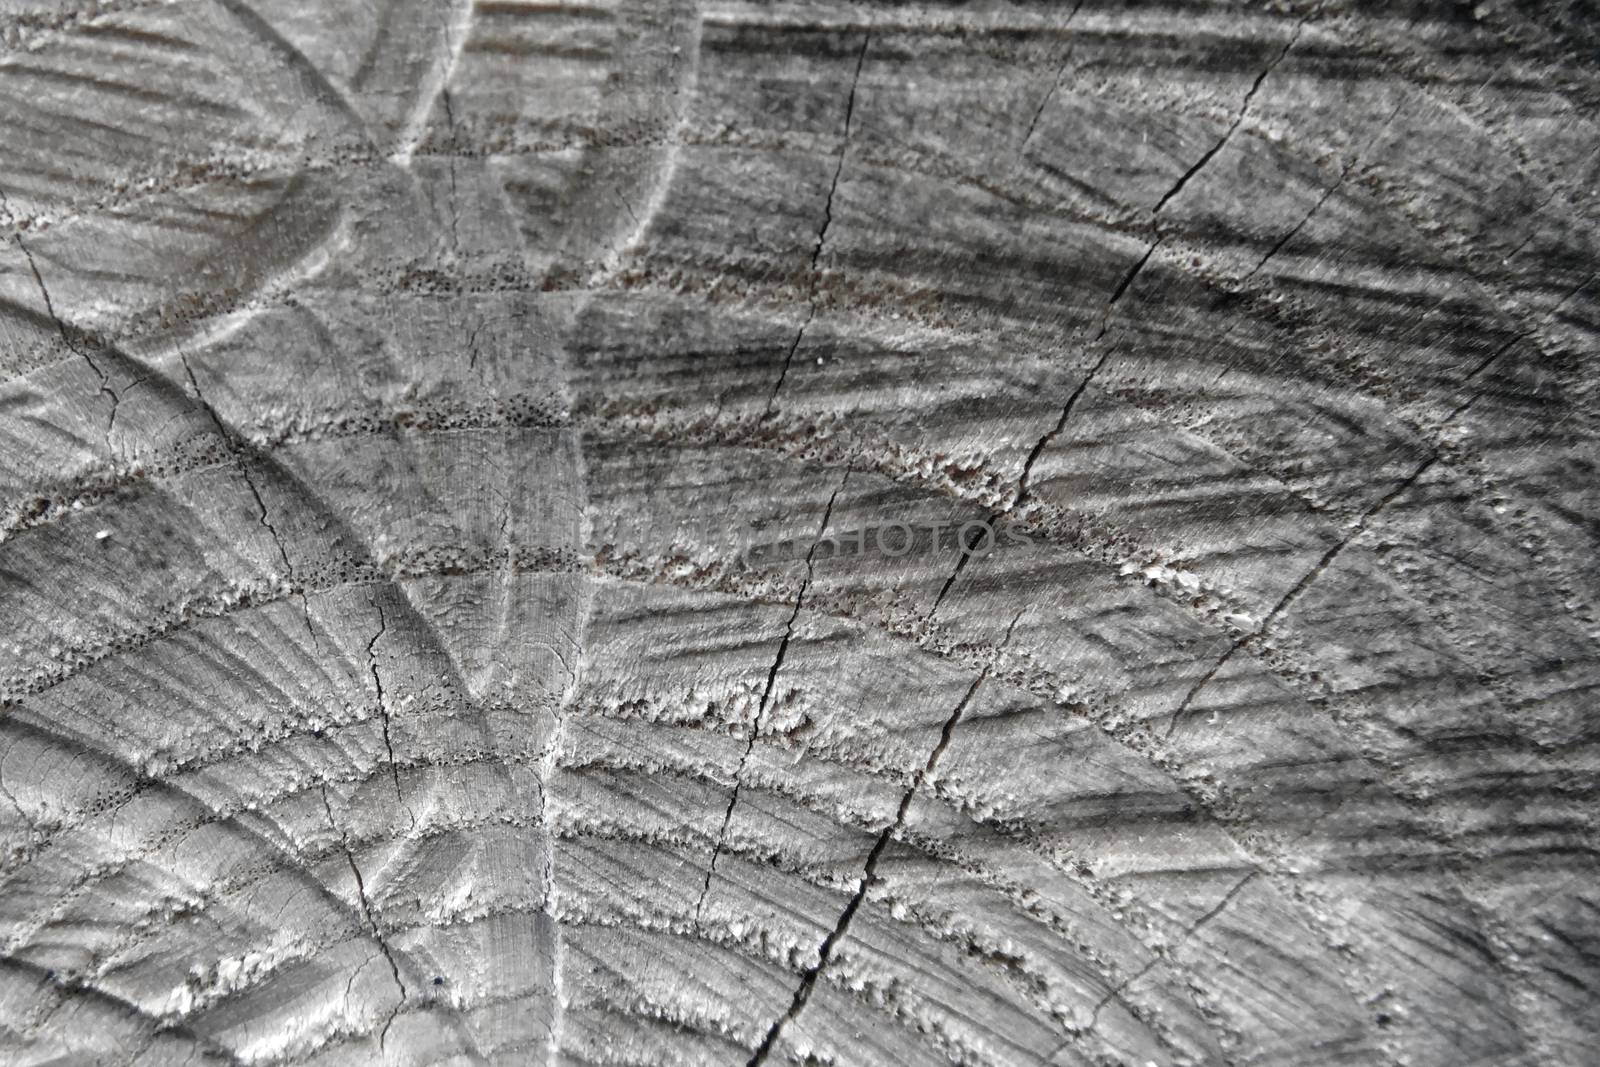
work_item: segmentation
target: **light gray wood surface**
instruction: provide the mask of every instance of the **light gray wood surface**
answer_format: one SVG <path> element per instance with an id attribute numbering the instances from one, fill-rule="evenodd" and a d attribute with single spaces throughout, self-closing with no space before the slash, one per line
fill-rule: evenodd
<path id="1" fill-rule="evenodd" d="M 1600 9 L 1577 2 L 537 3 L 530 0 L 0 0 L 0 1062 L 7 1064 L 548 1064 L 1571 1065 L 1600 1056 L 1600 895 L 1595 833 L 1600 515 L 1596 268 Z"/>

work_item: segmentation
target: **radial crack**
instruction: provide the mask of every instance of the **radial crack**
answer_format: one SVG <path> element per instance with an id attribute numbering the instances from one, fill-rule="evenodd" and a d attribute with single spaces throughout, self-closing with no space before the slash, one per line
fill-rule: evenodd
<path id="1" fill-rule="evenodd" d="M 923 623 L 924 630 L 931 624 L 938 610 L 979 546 L 986 538 L 990 539 L 991 545 L 998 536 L 999 523 L 1008 515 L 1008 509 L 992 513 L 981 522 L 986 531 L 977 533 L 964 541 L 958 540 L 959 556 L 955 567 L 940 590 Z"/>
<path id="2" fill-rule="evenodd" d="M 1462 380 L 1461 384 L 1466 385 L 1478 377 L 1520 342 L 1536 336 L 1540 326 L 1553 321 L 1565 306 L 1591 284 L 1600 274 L 1592 274 L 1570 292 L 1544 315 L 1539 323 L 1520 331 L 1473 367 Z M 1470 409 L 1484 393 L 1479 391 L 1451 411 L 1449 418 L 1454 419 Z"/>
<path id="3" fill-rule="evenodd" d="M 19 230 L 13 234 L 13 240 L 24 257 L 40 294 L 47 314 L 56 327 L 63 342 L 67 349 L 80 357 L 99 379 L 99 392 L 110 400 L 110 408 L 103 436 L 107 455 L 112 456 L 111 432 L 114 425 L 121 397 L 109 384 L 109 376 L 99 365 L 91 355 L 74 340 L 73 332 L 59 315 L 32 253 L 23 239 Z M 4 193 L 0 191 L 0 207 L 10 213 L 9 205 Z"/>
<path id="4" fill-rule="evenodd" d="M 1211 682 L 1226 663 L 1246 646 L 1263 638 L 1272 622 L 1310 587 L 1367 527 L 1369 523 L 1439 461 L 1436 455 L 1428 458 L 1392 490 L 1365 511 L 1342 538 L 1325 552 L 1318 562 L 1289 589 L 1263 618 L 1254 630 L 1236 639 L 1213 666 L 1190 689 L 1169 720 L 1166 736 L 1170 738 L 1196 698 Z"/>
<path id="5" fill-rule="evenodd" d="M 807 312 L 796 332 L 764 410 L 769 415 L 773 412 L 777 399 L 805 333 L 816 315 L 818 291 L 820 287 L 819 263 L 833 216 L 833 204 L 848 150 L 858 84 L 871 36 L 870 32 L 864 34 L 847 99 L 842 135 L 835 168 L 824 204 L 823 220 L 819 228 L 810 259 L 807 301 Z"/>
<path id="6" fill-rule="evenodd" d="M 701 915 L 719 859 L 725 847 L 726 837 L 741 789 L 744 770 L 758 736 L 792 637 L 794 626 L 813 578 L 813 559 L 827 529 L 835 501 L 847 482 L 852 469 L 847 466 L 839 486 L 833 492 L 826 506 L 814 540 L 805 557 L 806 575 L 800 586 L 769 671 L 746 746 L 735 769 L 733 785 L 701 890 L 694 909 L 694 929 L 701 930 Z"/>
<path id="7" fill-rule="evenodd" d="M 1166 954 L 1185 942 L 1226 908 L 1246 885 L 1261 873 L 1260 868 L 1253 868 L 1223 896 L 1219 902 L 1189 926 L 1173 945 L 1164 952 L 1154 956 L 1135 973 L 1122 981 L 1099 1000 L 1092 1009 L 1089 1021 L 1083 1029 L 1090 1030 L 1094 1028 L 1103 1009 L 1112 1001 L 1120 998 L 1126 990 L 1145 976 L 1166 958 Z"/>
<path id="8" fill-rule="evenodd" d="M 1242 281 L 1249 281 L 1298 234 L 1344 184 L 1363 156 L 1391 125 L 1404 105 L 1397 104 L 1386 120 L 1361 151 L 1356 154 L 1345 164 L 1335 182 L 1322 192 L 1319 198 L 1294 226 L 1280 237 L 1275 242 L 1248 273 L 1243 277 Z"/>
<path id="9" fill-rule="evenodd" d="M 322 783 L 319 788 L 329 826 L 338 836 L 342 850 L 354 879 L 361 911 L 372 936 L 386 959 L 399 994 L 399 1000 L 390 1013 L 380 1033 L 380 1050 L 384 1047 L 389 1029 L 408 999 L 408 992 L 396 960 L 375 917 L 362 874 L 356 861 L 347 836 L 336 822 L 327 793 L 327 783 Z"/>
<path id="10" fill-rule="evenodd" d="M 1010 502 L 1001 510 L 990 514 L 983 522 L 989 529 L 989 537 L 997 537 L 1000 522 L 1025 503 L 1030 491 L 1029 484 L 1034 466 L 1043 452 L 1064 430 L 1075 406 L 1087 387 L 1105 364 L 1111 352 L 1111 348 L 1105 348 L 1066 401 L 1055 425 L 1038 439 L 1025 460 Z M 922 625 L 924 630 L 932 623 L 935 614 L 968 564 L 983 534 L 963 546 L 954 570 L 943 585 Z M 1126 280 L 1131 280 L 1155 248 L 1153 244 Z M 1120 286 L 1107 305 L 1108 310 L 1126 287 Z M 1107 317 L 1095 339 L 1096 343 L 1104 335 L 1109 321 Z"/>
<path id="11" fill-rule="evenodd" d="M 257 506 L 259 523 L 269 533 L 285 569 L 285 577 L 293 593 L 299 599 L 303 621 L 314 648 L 320 653 L 320 643 L 311 620 L 307 595 L 297 576 L 284 542 L 270 518 L 269 510 L 250 471 L 247 457 L 214 408 L 206 399 L 186 355 L 180 353 L 179 358 L 195 396 L 196 401 L 211 421 L 235 467 Z"/>
<path id="12" fill-rule="evenodd" d="M 407 813 L 414 829 L 417 821 L 402 792 L 390 730 L 390 718 L 384 686 L 378 668 L 376 646 L 387 630 L 386 617 L 381 604 L 374 600 L 373 605 L 379 618 L 379 629 L 369 641 L 366 647 L 368 669 L 376 690 L 377 706 L 380 715 L 382 735 L 391 777 L 397 801 Z"/>
<path id="13" fill-rule="evenodd" d="M 1026 460 L 1019 477 L 1012 504 L 1005 511 L 1010 512 L 1025 501 L 1030 491 L 1029 483 L 1034 465 L 1047 446 L 1064 431 L 1076 404 L 1090 383 L 1102 368 L 1109 357 L 1111 349 L 1105 349 L 1068 398 L 1054 427 L 1039 438 Z"/>
<path id="14" fill-rule="evenodd" d="M 1181 192 L 1190 180 L 1225 146 L 1242 123 L 1254 98 L 1267 77 L 1284 59 L 1297 41 L 1308 19 L 1302 19 L 1295 27 L 1286 43 L 1276 56 L 1258 75 L 1244 97 L 1230 125 L 1218 141 L 1197 160 L 1160 199 L 1152 210 L 1152 214 L 1159 214 L 1168 203 Z"/>
<path id="15" fill-rule="evenodd" d="M 1025 502 L 1030 490 L 1029 483 L 1034 465 L 1048 445 L 1063 432 L 1077 403 L 1090 383 L 1104 366 L 1113 349 L 1105 346 L 1096 360 L 1068 398 L 1055 425 L 1038 439 L 1024 462 L 1011 503 L 1003 510 L 1006 515 Z M 1115 307 L 1147 264 L 1165 238 L 1158 234 L 1139 258 L 1119 280 L 1103 306 L 1100 325 L 1086 347 L 1086 353 L 1100 346 L 1109 331 Z"/>
<path id="16" fill-rule="evenodd" d="M 1147 248 L 1140 258 L 1122 278 L 1107 301 L 1103 312 L 1101 325 L 1093 341 L 1097 342 L 1108 332 L 1111 315 L 1111 310 L 1131 286 L 1134 280 L 1147 264 L 1152 255 L 1163 241 L 1164 237 L 1158 236 Z"/>
<path id="17" fill-rule="evenodd" d="M 803 972 L 789 1007 L 769 1028 L 747 1063 L 747 1067 L 758 1067 L 765 1062 L 785 1027 L 796 1018 L 805 1007 L 819 978 L 832 958 L 835 948 L 847 934 L 850 925 L 876 878 L 877 865 L 889 842 L 904 826 L 906 816 L 920 787 L 935 771 L 969 705 L 996 665 L 991 661 L 974 679 L 944 723 L 936 744 L 902 796 L 893 821 L 878 836 L 864 863 L 862 874 L 850 898 L 831 931 L 827 934 L 819 947 L 816 961 Z M 1002 641 L 996 649 L 996 656 L 1007 646 L 1018 622 L 1027 609 L 1021 609 L 1013 618 Z"/>
<path id="18" fill-rule="evenodd" d="M 1048 89 L 1041 98 L 1032 115 L 1024 136 L 1018 145 L 1017 154 L 1021 156 L 1029 143 L 1046 108 L 1059 90 L 1074 51 L 1074 45 L 1069 44 Z M 1071 24 L 1082 7 L 1085 0 L 1077 0 L 1068 16 L 1061 24 L 1060 31 L 1065 31 Z"/>

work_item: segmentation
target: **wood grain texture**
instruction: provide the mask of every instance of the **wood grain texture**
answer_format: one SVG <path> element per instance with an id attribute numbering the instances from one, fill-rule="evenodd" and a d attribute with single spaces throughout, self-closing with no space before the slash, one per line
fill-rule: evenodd
<path id="1" fill-rule="evenodd" d="M 0 0 L 0 1062 L 7 1064 L 954 1064 L 1584 1066 L 1600 1047 L 1600 719 L 1600 287 L 1600 10 L 1587 0 L 921 3 L 457 0 Z"/>

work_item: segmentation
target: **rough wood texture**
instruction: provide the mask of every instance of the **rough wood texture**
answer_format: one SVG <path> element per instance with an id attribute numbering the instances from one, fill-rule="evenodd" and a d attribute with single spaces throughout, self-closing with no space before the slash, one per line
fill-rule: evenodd
<path id="1" fill-rule="evenodd" d="M 1600 1043 L 1600 870 L 1595 841 L 1600 514 L 1596 264 L 1600 15 L 1592 2 L 1380 3 L 535 3 L 530 0 L 0 0 L 0 851 L 0 1060 L 7 1064 L 868 1064 L 1587 1065 Z"/>

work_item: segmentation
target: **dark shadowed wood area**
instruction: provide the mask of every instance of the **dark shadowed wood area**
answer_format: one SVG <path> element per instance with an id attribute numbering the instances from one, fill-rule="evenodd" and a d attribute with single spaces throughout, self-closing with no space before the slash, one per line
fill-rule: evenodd
<path id="1" fill-rule="evenodd" d="M 668 0 L 0 0 L 0 1065 L 920 1065 L 1586 1067 L 1600 1054 L 1600 565 L 1600 8 L 1593 2 L 672 2 Z"/>

